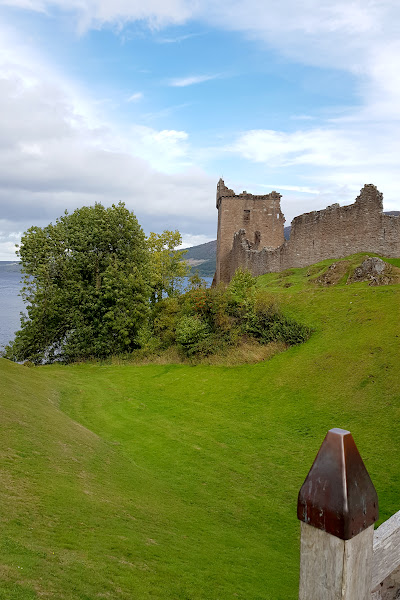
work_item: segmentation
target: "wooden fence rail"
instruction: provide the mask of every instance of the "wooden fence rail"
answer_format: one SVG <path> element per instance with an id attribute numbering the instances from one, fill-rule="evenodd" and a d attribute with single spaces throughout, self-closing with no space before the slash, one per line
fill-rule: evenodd
<path id="1" fill-rule="evenodd" d="M 378 518 L 378 499 L 375 489 L 350 432 L 340 429 L 333 429 L 328 432 L 299 494 L 297 514 L 301 524 L 300 571 L 299 600 L 391 600 L 400 599 L 400 571 L 396 573 L 400 566 L 400 511 L 385 522 L 374 533 L 374 524 Z"/>
<path id="2" fill-rule="evenodd" d="M 393 600 L 400 597 L 400 573 L 394 574 L 400 568 L 400 510 L 386 521 L 374 532 L 373 547 L 372 576 L 373 600 Z"/>

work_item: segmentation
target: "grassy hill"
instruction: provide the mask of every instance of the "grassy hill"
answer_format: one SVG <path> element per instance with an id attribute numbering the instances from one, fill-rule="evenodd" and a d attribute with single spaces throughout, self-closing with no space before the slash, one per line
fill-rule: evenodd
<path id="1" fill-rule="evenodd" d="M 68 600 L 103 598 L 121 599 L 248 600 L 293 600 L 297 599 L 299 525 L 296 519 L 296 496 L 327 430 L 335 426 L 351 430 L 379 494 L 382 521 L 400 508 L 400 434 L 398 424 L 400 413 L 400 285 L 370 287 L 365 283 L 345 284 L 346 276 L 362 258 L 350 257 L 336 286 L 324 286 L 315 282 L 333 261 L 325 261 L 313 267 L 260 276 L 258 285 L 267 287 L 289 315 L 315 328 L 310 340 L 259 364 L 235 367 L 170 365 L 86 364 L 30 368 L 0 360 L 1 495 L 0 600 L 49 598 Z"/>

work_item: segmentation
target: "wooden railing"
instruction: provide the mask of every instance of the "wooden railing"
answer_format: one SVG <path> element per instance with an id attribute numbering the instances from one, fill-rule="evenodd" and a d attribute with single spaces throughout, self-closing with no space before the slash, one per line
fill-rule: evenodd
<path id="1" fill-rule="evenodd" d="M 372 600 L 393 600 L 400 599 L 400 510 L 386 521 L 374 532 L 372 570 L 372 581 L 371 586 L 373 591 L 372 596 Z"/>
<path id="2" fill-rule="evenodd" d="M 327 435 L 299 493 L 298 504 L 298 517 L 301 522 L 300 576 L 299 600 L 400 600 L 400 511 L 394 515 L 374 531 L 374 524 L 378 518 L 378 501 L 377 494 L 350 432 L 333 428 Z"/>

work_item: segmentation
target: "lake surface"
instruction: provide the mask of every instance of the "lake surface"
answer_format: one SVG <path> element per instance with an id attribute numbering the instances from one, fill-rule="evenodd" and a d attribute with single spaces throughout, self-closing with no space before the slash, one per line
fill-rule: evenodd
<path id="1" fill-rule="evenodd" d="M 24 303 L 19 295 L 21 286 L 21 276 L 18 263 L 7 261 L 0 261 L 0 351 L 14 338 L 14 334 L 20 327 L 20 311 L 24 312 Z M 208 287 L 212 282 L 212 278 L 205 277 Z"/>
<path id="2" fill-rule="evenodd" d="M 13 339 L 15 333 L 20 327 L 20 312 L 24 310 L 24 303 L 19 295 L 21 286 L 21 275 L 18 264 L 14 262 L 0 261 L 0 350 Z"/>

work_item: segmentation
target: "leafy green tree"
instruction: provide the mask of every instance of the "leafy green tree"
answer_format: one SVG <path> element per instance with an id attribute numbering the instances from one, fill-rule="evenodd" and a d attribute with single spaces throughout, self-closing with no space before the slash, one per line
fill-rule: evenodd
<path id="1" fill-rule="evenodd" d="M 138 330 L 147 317 L 150 297 L 149 276 L 150 272 L 149 255 L 144 234 L 134 214 L 127 209 L 122 202 L 106 209 L 101 204 L 77 209 L 71 215 L 67 212 L 54 223 L 44 227 L 31 227 L 24 235 L 18 251 L 22 264 L 24 276 L 23 298 L 27 305 L 27 316 L 21 316 L 21 327 L 11 345 L 6 348 L 6 356 L 17 361 L 28 360 L 37 363 L 59 360 L 70 361 L 92 357 L 102 357 L 131 351 L 136 347 Z"/>
<path id="2" fill-rule="evenodd" d="M 188 283 L 187 290 L 205 289 L 207 286 L 207 281 L 201 278 L 198 270 L 195 271 L 195 272 L 188 277 Z"/>
<path id="3" fill-rule="evenodd" d="M 158 234 L 151 232 L 147 239 L 147 243 L 151 256 L 151 276 L 152 298 L 153 305 L 167 295 L 169 297 L 179 294 L 182 288 L 183 279 L 188 273 L 188 265 L 182 260 L 187 250 L 177 250 L 177 247 L 183 242 L 179 231 L 173 231 L 165 230 L 162 234 Z"/>

